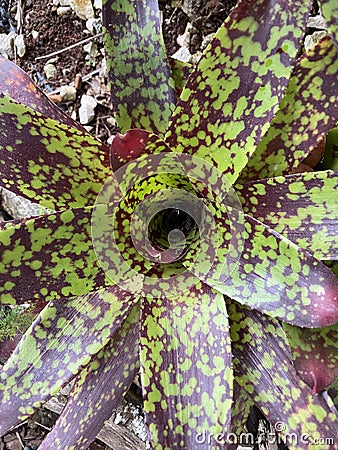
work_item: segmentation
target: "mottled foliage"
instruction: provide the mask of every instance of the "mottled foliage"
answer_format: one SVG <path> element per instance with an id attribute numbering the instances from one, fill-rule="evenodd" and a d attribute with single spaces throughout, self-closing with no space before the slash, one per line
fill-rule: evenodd
<path id="1" fill-rule="evenodd" d="M 106 31 L 105 36 L 105 46 L 108 57 L 107 62 L 107 67 L 112 85 L 112 102 L 116 111 L 117 122 L 123 132 L 137 127 L 156 132 L 165 132 L 175 103 L 174 83 L 171 78 L 170 69 L 166 56 L 160 27 L 161 23 L 157 0 L 124 1 L 118 0 L 104 0 L 103 20 Z"/>

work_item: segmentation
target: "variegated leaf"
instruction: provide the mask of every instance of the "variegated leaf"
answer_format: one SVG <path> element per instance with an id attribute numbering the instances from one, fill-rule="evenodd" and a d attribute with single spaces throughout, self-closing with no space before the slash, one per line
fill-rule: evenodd
<path id="1" fill-rule="evenodd" d="M 338 379 L 338 323 L 331 326 L 318 329 L 301 328 L 284 324 L 284 328 L 286 332 L 292 352 L 294 365 L 299 375 L 312 389 L 312 393 L 317 393 L 325 389 Z"/>
<path id="2" fill-rule="evenodd" d="M 40 450 L 65 450 L 86 450 L 90 443 L 94 440 L 107 419 L 111 416 L 113 410 L 119 406 L 123 396 L 129 388 L 139 368 L 139 353 L 138 349 L 139 333 L 139 303 L 133 309 L 109 342 L 91 361 L 77 377 L 66 405 L 55 425 L 40 446 Z"/>
<path id="3" fill-rule="evenodd" d="M 205 432 L 216 433 L 228 430 L 231 415 L 232 387 L 231 352 L 225 304 L 222 296 L 212 291 L 200 282 L 195 288 L 177 298 L 144 298 L 141 309 L 141 376 L 144 393 L 144 406 L 152 444 L 155 449 L 198 448 L 208 448 L 197 444 L 198 434 Z"/>
<path id="4" fill-rule="evenodd" d="M 228 310 L 231 327 L 234 361 L 234 372 L 238 382 L 247 392 L 280 434 L 290 449 L 295 450 L 312 448 L 313 443 L 323 437 L 328 440 L 320 445 L 322 450 L 334 449 L 332 444 L 336 438 L 336 434 L 338 423 L 338 416 L 331 401 L 327 402 L 321 395 L 314 395 L 311 390 L 298 376 L 293 366 L 285 334 L 281 325 L 275 320 L 228 300 Z"/>
<path id="5" fill-rule="evenodd" d="M 25 72 L 11 61 L 0 55 L 0 93 L 10 97 L 16 101 L 42 114 L 46 117 L 53 119 L 71 127 L 76 128 L 85 133 L 85 129 L 81 125 L 66 114 L 52 102 L 47 97 L 34 83 L 27 73 Z"/>
<path id="6" fill-rule="evenodd" d="M 103 22 L 106 30 L 105 37 L 105 47 L 107 54 L 107 67 L 112 85 L 112 102 L 116 111 L 117 121 L 123 133 L 131 128 L 141 128 L 158 133 L 166 130 L 175 102 L 174 82 L 171 77 L 169 64 L 166 57 L 163 39 L 161 33 L 161 23 L 157 0 L 140 0 L 136 2 L 132 0 L 119 1 L 113 0 L 104 0 L 103 15 Z"/>
<path id="7" fill-rule="evenodd" d="M 215 207 L 209 203 L 208 208 L 212 211 L 217 230 L 201 251 L 198 242 L 194 243 L 182 262 L 197 277 L 213 288 L 241 303 L 298 326 L 316 327 L 329 325 L 338 321 L 338 280 L 327 267 L 291 242 L 251 216 L 244 215 L 244 228 L 234 229 L 229 219 L 233 213 L 230 207 L 226 208 L 222 205 Z M 203 258 L 196 261 L 199 251 L 203 252 Z M 241 234 L 236 237 L 236 232 Z"/>
<path id="8" fill-rule="evenodd" d="M 308 251 L 318 259 L 338 259 L 338 242 L 337 238 L 338 216 L 338 170 L 334 171 L 310 172 L 265 179 L 248 183 L 241 186 L 237 185 L 236 189 L 241 198 L 244 212 L 251 215 L 295 243 L 300 247 Z"/>
<path id="9" fill-rule="evenodd" d="M 272 119 L 277 110 L 288 81 L 303 32 L 310 2 L 280 0 L 272 2 L 264 0 L 243 0 L 235 7 L 223 26 L 217 32 L 183 90 L 166 137 L 168 144 L 174 151 L 191 153 L 212 163 L 227 175 L 229 183 L 233 184 L 267 130 Z"/>
<path id="10" fill-rule="evenodd" d="M 93 204 L 105 180 L 112 173 L 109 164 L 109 149 L 89 134 L 50 119 L 15 101 L 6 96 L 0 95 L 0 154 L 1 174 L 0 185 L 18 194 L 26 197 L 50 209 L 65 209 Z"/>
<path id="11" fill-rule="evenodd" d="M 62 297 L 83 295 L 112 283 L 105 275 L 98 263 L 91 239 L 91 219 L 92 207 L 62 211 L 28 220 L 24 219 L 13 225 L 8 224 L 0 233 L 1 250 L 0 255 L 0 304 L 17 304 L 22 303 L 43 297 L 46 301 Z"/>
<path id="12" fill-rule="evenodd" d="M 47 399 L 58 391 L 80 372 L 82 368 L 91 363 L 91 359 L 107 344 L 121 326 L 136 302 L 135 297 L 118 287 L 112 287 L 86 296 L 69 299 L 60 299 L 56 302 L 50 302 L 40 314 L 26 333 L 13 354 L 5 364 L 0 374 L 0 435 L 32 413 Z M 88 368 L 95 369 L 95 364 Z"/>
<path id="13" fill-rule="evenodd" d="M 268 131 L 258 146 L 256 151 L 241 174 L 241 182 L 249 180 L 276 176 L 290 173 L 318 144 L 325 136 L 338 119 L 338 57 L 337 50 L 331 39 L 327 37 L 303 55 L 296 65 L 284 97 L 280 103 L 280 107 Z"/>
<path id="14" fill-rule="evenodd" d="M 336 0 L 319 0 L 318 4 L 319 3 L 324 19 L 328 26 L 328 31 L 334 41 L 338 50 L 338 6 Z"/>

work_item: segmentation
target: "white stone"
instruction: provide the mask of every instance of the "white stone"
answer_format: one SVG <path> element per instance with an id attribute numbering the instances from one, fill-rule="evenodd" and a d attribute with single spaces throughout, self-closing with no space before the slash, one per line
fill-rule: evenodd
<path id="1" fill-rule="evenodd" d="M 172 59 L 176 59 L 183 62 L 187 62 L 190 61 L 191 57 L 191 54 L 188 48 L 184 47 L 182 47 L 170 57 L 174 58 Z"/>
<path id="2" fill-rule="evenodd" d="M 94 119 L 95 115 L 95 107 L 97 106 L 97 102 L 95 98 L 91 96 L 87 95 L 83 95 L 81 98 L 81 105 L 79 109 L 79 120 L 81 124 L 85 125 L 89 123 Z"/>
<path id="3" fill-rule="evenodd" d="M 32 30 L 31 33 L 33 39 L 36 40 L 38 38 L 39 34 L 39 32 L 35 30 Z"/>
<path id="4" fill-rule="evenodd" d="M 67 102 L 75 101 L 77 92 L 75 87 L 66 85 L 67 86 L 62 86 L 60 90 L 60 94 L 62 98 L 62 101 Z"/>
<path id="5" fill-rule="evenodd" d="M 102 31 L 102 20 L 99 18 L 91 18 L 86 21 L 86 27 L 91 34 L 96 34 Z"/>
<path id="6" fill-rule="evenodd" d="M 90 56 L 95 57 L 98 53 L 97 45 L 93 42 L 92 41 L 87 44 L 83 46 L 84 51 L 88 53 Z"/>
<path id="7" fill-rule="evenodd" d="M 326 23 L 324 19 L 321 15 L 316 15 L 318 16 L 312 16 L 308 18 L 307 23 L 307 27 L 321 29 L 327 29 L 327 27 Z"/>
<path id="8" fill-rule="evenodd" d="M 94 16 L 94 12 L 91 0 L 83 0 L 79 1 L 73 0 L 69 0 L 69 3 L 74 12 L 78 15 L 77 16 L 84 20 L 95 17 Z"/>
<path id="9" fill-rule="evenodd" d="M 54 64 L 49 63 L 44 66 L 44 69 L 43 69 L 47 79 L 51 79 L 55 77 L 57 74 L 57 70 Z"/>
<path id="10" fill-rule="evenodd" d="M 71 11 L 71 7 L 69 6 L 61 6 L 57 8 L 57 15 L 62 16 L 66 15 L 67 14 Z"/>
<path id="11" fill-rule="evenodd" d="M 4 33 L 0 34 L 0 54 L 3 54 L 9 57 L 13 57 L 14 55 L 14 44 L 17 34 L 13 31 L 8 34 Z"/>
<path id="12" fill-rule="evenodd" d="M 94 0 L 93 5 L 95 9 L 102 9 L 102 0 Z"/>
<path id="13" fill-rule="evenodd" d="M 15 36 L 15 41 L 14 41 L 17 54 L 19 57 L 23 57 L 26 51 L 26 48 L 24 40 L 24 35 L 22 34 Z"/>
<path id="14" fill-rule="evenodd" d="M 305 49 L 306 51 L 308 50 L 319 41 L 324 37 L 327 35 L 326 31 L 317 31 L 312 34 L 305 37 L 304 44 Z"/>

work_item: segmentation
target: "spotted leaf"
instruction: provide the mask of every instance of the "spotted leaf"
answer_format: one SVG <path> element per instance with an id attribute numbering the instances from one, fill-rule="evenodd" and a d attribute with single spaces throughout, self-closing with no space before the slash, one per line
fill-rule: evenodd
<path id="1" fill-rule="evenodd" d="M 328 31 L 334 41 L 337 48 L 338 49 L 338 8 L 337 4 L 335 0 L 320 0 L 319 3 L 323 16 L 328 26 Z"/>
<path id="2" fill-rule="evenodd" d="M 171 77 L 169 64 L 166 57 L 161 30 L 160 14 L 157 0 L 126 1 L 104 0 L 103 21 L 105 28 L 105 47 L 107 54 L 107 67 L 112 85 L 112 102 L 115 108 L 117 120 L 122 132 L 132 128 L 141 128 L 155 132 L 165 132 L 169 119 L 174 107 L 175 99 L 174 83 Z"/>
<path id="3" fill-rule="evenodd" d="M 198 433 L 208 432 L 217 433 L 228 429 L 231 415 L 232 387 L 231 353 L 226 312 L 223 297 L 200 283 L 196 288 L 179 297 L 168 299 L 144 298 L 141 309 L 141 376 L 144 395 L 146 418 L 153 447 L 158 449 L 177 448 L 197 448 Z"/>
<path id="4" fill-rule="evenodd" d="M 69 299 L 60 299 L 56 302 L 50 302 L 34 322 L 25 335 L 12 355 L 3 367 L 0 376 L 0 434 L 5 433 L 11 427 L 31 414 L 46 400 L 57 392 L 75 376 L 79 373 L 82 368 L 91 363 L 92 357 L 100 352 L 114 335 L 128 315 L 136 301 L 133 296 L 118 287 L 114 287 L 99 291 L 93 294 Z M 95 369 L 95 362 L 93 365 L 88 369 Z"/>
<path id="5" fill-rule="evenodd" d="M 338 176 L 338 170 L 335 171 L 310 172 L 265 179 L 248 183 L 243 186 L 237 186 L 237 191 L 241 197 L 244 211 L 269 226 L 275 231 L 285 236 L 302 248 L 308 251 L 318 259 L 338 259 L 337 229 L 338 223 L 338 200 L 337 196 Z"/>
<path id="6" fill-rule="evenodd" d="M 295 367 L 301 378 L 312 388 L 312 392 L 315 393 L 322 391 L 332 384 L 338 377 L 338 349 L 337 345 L 338 339 L 338 323 L 331 326 L 318 329 L 313 329 L 301 328 L 284 324 L 284 328 L 287 334 L 291 349 Z"/>
<path id="7" fill-rule="evenodd" d="M 133 308 L 127 318 L 108 343 L 91 361 L 77 377 L 64 410 L 51 431 L 40 446 L 40 450 L 48 450 L 52 448 L 56 450 L 86 450 L 90 443 L 94 440 L 107 419 L 111 416 L 112 410 L 117 408 L 122 400 L 122 396 L 127 392 L 137 372 L 139 365 L 138 343 L 139 337 L 139 304 Z"/>
<path id="8" fill-rule="evenodd" d="M 0 185 L 19 195 L 22 195 L 50 209 L 65 209 L 93 204 L 105 180 L 111 173 L 109 166 L 109 149 L 89 134 L 63 124 L 55 120 L 50 119 L 15 101 L 6 96 L 0 95 L 0 134 L 1 174 Z"/>
<path id="9" fill-rule="evenodd" d="M 53 119 L 71 127 L 76 128 L 85 133 L 84 129 L 81 125 L 66 114 L 52 102 L 48 98 L 34 83 L 28 74 L 11 61 L 0 55 L 0 93 L 8 96 L 20 103 L 31 108 L 35 111 L 39 112 L 48 118 Z"/>
<path id="10" fill-rule="evenodd" d="M 86 294 L 104 286 L 112 284 L 106 277 L 99 265 L 94 251 L 91 239 L 91 216 L 92 208 L 80 208 L 43 216 L 28 220 L 24 219 L 12 226 L 8 225 L 0 233 L 1 250 L 0 257 L 0 292 L 1 304 L 7 304 L 22 303 L 43 297 L 46 301 L 60 297 L 66 297 Z"/>
<path id="11" fill-rule="evenodd" d="M 196 256 L 200 250 L 198 241 L 190 250 L 182 263 L 200 279 L 210 286 L 241 303 L 298 326 L 316 327 L 332 324 L 338 321 L 338 280 L 327 267 L 284 237 L 249 215 L 244 215 L 244 228 L 239 228 L 240 236 L 236 240 L 236 231 L 229 220 L 229 213 L 233 214 L 230 207 L 226 208 L 222 205 L 217 205 L 213 213 L 217 231 L 203 244 L 206 248 L 202 248 L 204 258 L 196 262 Z M 209 202 L 208 209 L 213 207 Z"/>
<path id="12" fill-rule="evenodd" d="M 190 153 L 207 160 L 226 173 L 230 184 L 234 182 L 261 140 L 278 108 L 278 104 L 282 97 L 288 81 L 303 32 L 310 2 L 298 1 L 288 1 L 244 0 L 237 4 L 223 26 L 219 30 L 187 82 L 174 113 L 172 121 L 166 136 L 167 143 L 174 151 Z"/>
<path id="13" fill-rule="evenodd" d="M 296 65 L 284 97 L 280 103 L 280 107 L 268 130 L 241 175 L 241 180 L 255 179 L 276 176 L 290 173 L 319 143 L 338 120 L 338 80 L 337 76 L 338 66 L 338 59 L 337 50 L 331 39 L 327 37 L 303 55 Z"/>
<path id="14" fill-rule="evenodd" d="M 228 308 L 234 359 L 234 372 L 238 382 L 248 393 L 267 418 L 281 434 L 289 448 L 294 450 L 311 448 L 320 437 L 328 440 L 321 445 L 321 449 L 326 450 L 334 448 L 332 444 L 336 438 L 336 432 L 338 424 L 337 416 L 332 401 L 327 401 L 320 395 L 314 395 L 309 387 L 299 378 L 293 365 L 285 334 L 281 325 L 275 320 L 256 311 L 247 309 L 234 302 L 228 301 Z"/>

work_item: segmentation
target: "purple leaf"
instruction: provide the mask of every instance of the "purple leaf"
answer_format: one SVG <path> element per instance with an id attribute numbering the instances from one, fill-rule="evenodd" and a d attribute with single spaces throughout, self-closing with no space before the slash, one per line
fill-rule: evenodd
<path id="1" fill-rule="evenodd" d="M 40 450 L 63 450 L 67 448 L 73 448 L 77 450 L 86 450 L 90 443 L 94 440 L 106 421 L 111 415 L 113 410 L 119 406 L 123 396 L 129 388 L 138 370 L 139 362 L 138 342 L 139 338 L 139 305 L 136 305 L 109 342 L 91 361 L 77 377 L 66 405 L 55 425 L 39 447 Z"/>
<path id="2" fill-rule="evenodd" d="M 192 449 L 203 448 L 198 443 L 199 436 L 205 432 L 216 433 L 228 430 L 231 416 L 232 386 L 231 352 L 224 297 L 212 291 L 205 285 L 200 283 L 180 297 L 164 298 L 144 298 L 141 310 L 141 376 L 144 394 L 144 406 L 152 444 L 154 448 L 187 448 Z"/>

